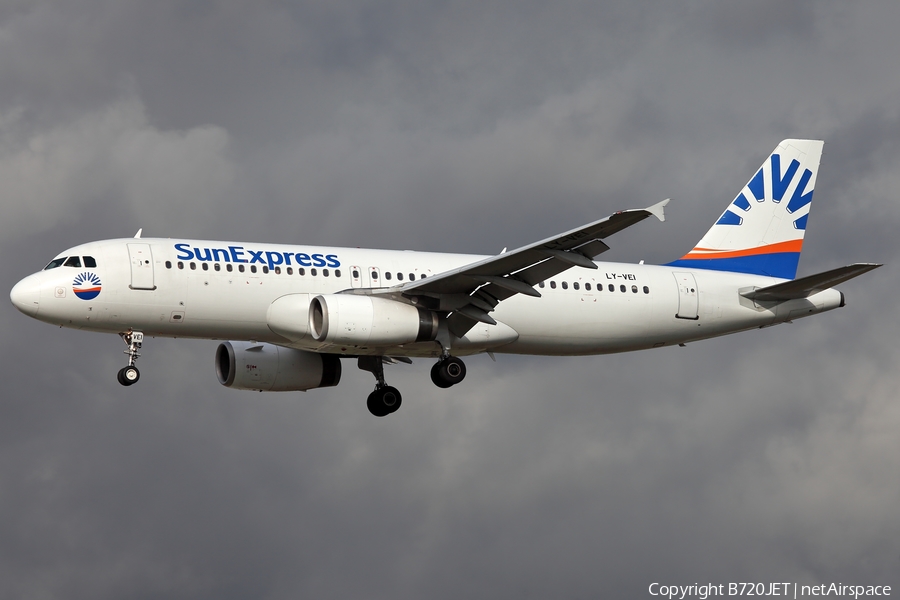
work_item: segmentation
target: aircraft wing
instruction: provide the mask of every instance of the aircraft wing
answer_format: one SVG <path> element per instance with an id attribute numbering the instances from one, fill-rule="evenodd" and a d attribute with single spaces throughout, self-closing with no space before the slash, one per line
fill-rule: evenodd
<path id="1" fill-rule="evenodd" d="M 755 301 L 783 301 L 808 297 L 814 294 L 827 289 L 879 267 L 882 264 L 864 263 L 859 263 L 789 281 L 742 293 L 742 296 Z"/>
<path id="2" fill-rule="evenodd" d="M 499 302 L 519 293 L 540 298 L 540 293 L 532 286 L 574 266 L 597 269 L 592 259 L 608 249 L 603 239 L 652 215 L 664 222 L 664 207 L 669 203 L 667 199 L 650 207 L 617 212 L 605 218 L 523 247 L 427 278 L 386 289 L 370 290 L 375 295 L 395 295 L 399 292 L 407 297 L 416 296 L 422 304 L 434 310 L 452 312 L 448 324 L 452 333 L 460 337 L 478 322 L 496 324 L 489 314 Z"/>

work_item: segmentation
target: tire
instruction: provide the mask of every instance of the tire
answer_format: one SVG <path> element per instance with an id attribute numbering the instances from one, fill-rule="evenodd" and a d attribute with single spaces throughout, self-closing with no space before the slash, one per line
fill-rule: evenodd
<path id="1" fill-rule="evenodd" d="M 377 417 L 383 417 L 398 410 L 402 402 L 402 398 L 400 392 L 395 388 L 391 386 L 385 386 L 372 392 L 368 397 L 367 402 L 367 407 L 371 414 Z"/>
<path id="2" fill-rule="evenodd" d="M 464 362 L 460 359 L 456 357 L 450 357 L 435 364 L 432 370 L 432 380 L 438 387 L 447 388 L 459 383 L 466 377 L 466 367 Z"/>
<path id="3" fill-rule="evenodd" d="M 431 378 L 433 382 L 437 387 L 446 389 L 450 387 L 452 384 L 445 381 L 441 374 L 441 369 L 442 363 L 438 362 L 433 365 L 431 372 Z"/>
<path id="4" fill-rule="evenodd" d="M 388 414 L 391 414 L 397 411 L 400 407 L 402 403 L 402 397 L 398 389 L 391 386 L 386 386 L 380 390 L 382 404 L 388 409 Z"/>
<path id="5" fill-rule="evenodd" d="M 119 371 L 119 380 L 123 385 L 128 386 L 132 385 L 138 381 L 140 377 L 140 374 L 137 368 L 133 366 L 127 366 Z"/>

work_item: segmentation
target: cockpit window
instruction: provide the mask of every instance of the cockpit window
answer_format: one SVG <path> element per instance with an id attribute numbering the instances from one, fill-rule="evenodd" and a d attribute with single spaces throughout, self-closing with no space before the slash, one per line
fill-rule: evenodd
<path id="1" fill-rule="evenodd" d="M 83 257 L 84 267 L 89 268 L 96 268 L 97 264 L 96 265 L 96 261 L 93 257 L 89 256 L 85 256 Z"/>
<path id="2" fill-rule="evenodd" d="M 76 256 L 72 256 L 67 259 L 63 266 L 70 267 L 81 268 L 81 262 L 80 257 Z"/>
<path id="3" fill-rule="evenodd" d="M 62 258 L 57 258 L 53 260 L 46 266 L 44 270 L 48 270 L 56 268 L 61 266 L 65 262 L 67 257 L 60 257 Z"/>

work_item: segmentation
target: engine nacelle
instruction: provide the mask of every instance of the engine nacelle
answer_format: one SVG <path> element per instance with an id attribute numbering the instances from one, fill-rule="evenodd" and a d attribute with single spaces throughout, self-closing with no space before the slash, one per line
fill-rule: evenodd
<path id="1" fill-rule="evenodd" d="M 313 388 L 336 386 L 341 379 L 341 365 L 339 357 L 332 355 L 326 355 L 264 343 L 232 342 L 223 342 L 218 346 L 215 359 L 217 376 L 220 383 L 233 389 L 268 391 L 305 391 Z"/>
<path id="2" fill-rule="evenodd" d="M 397 345 L 415 342 L 435 340 L 438 330 L 438 318 L 436 313 L 425 309 L 386 299 L 357 295 L 331 294 L 316 296 L 311 302 L 309 309 L 309 332 L 314 340 L 329 344 L 359 347 L 373 345 Z"/>

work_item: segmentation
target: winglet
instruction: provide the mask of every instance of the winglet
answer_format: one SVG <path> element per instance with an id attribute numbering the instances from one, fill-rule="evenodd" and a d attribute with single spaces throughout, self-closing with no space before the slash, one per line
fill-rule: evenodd
<path id="1" fill-rule="evenodd" d="M 644 210 L 657 217 L 661 222 L 665 222 L 665 214 L 664 209 L 666 205 L 670 202 L 670 198 L 662 201 L 656 204 L 646 208 Z"/>

